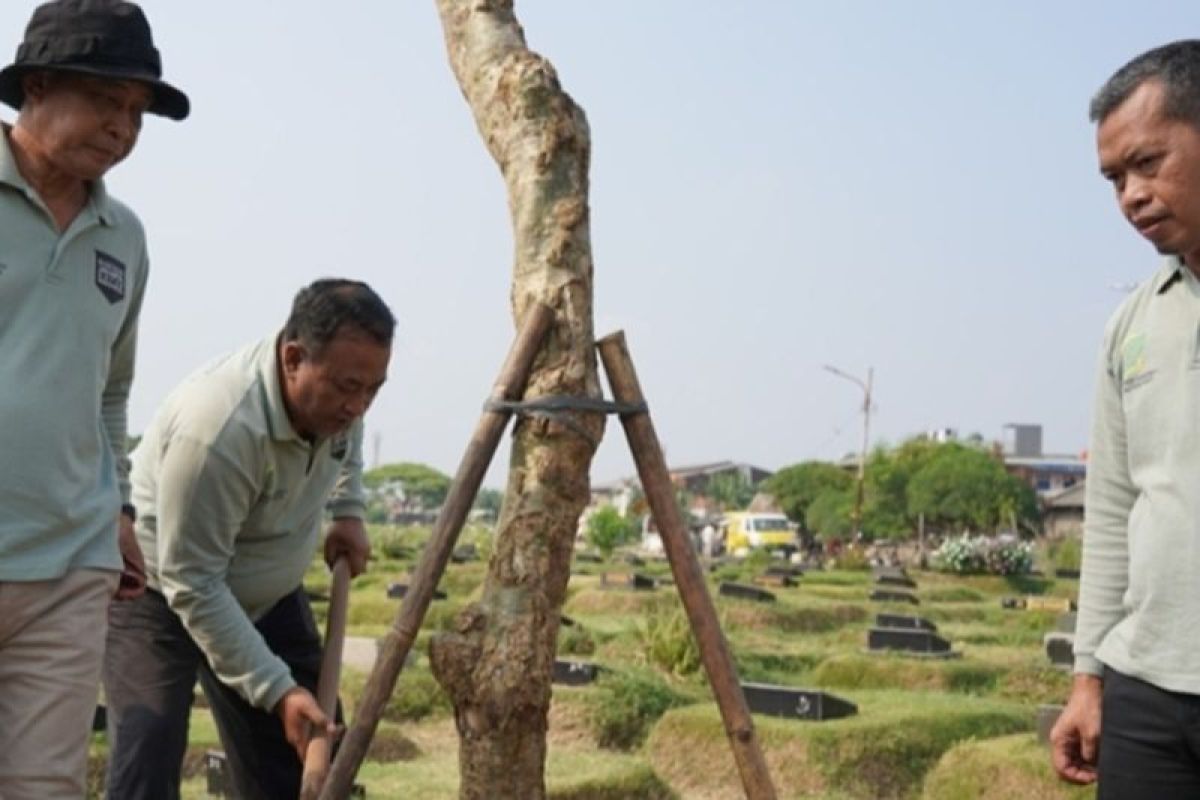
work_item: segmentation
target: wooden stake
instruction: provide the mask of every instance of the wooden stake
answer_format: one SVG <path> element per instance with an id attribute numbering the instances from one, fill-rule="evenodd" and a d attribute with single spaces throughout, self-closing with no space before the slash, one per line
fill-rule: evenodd
<path id="1" fill-rule="evenodd" d="M 621 415 L 622 422 L 644 491 L 671 567 L 675 582 L 699 648 L 701 658 L 720 711 L 746 795 L 751 800 L 775 800 L 776 792 L 758 742 L 733 661 L 703 576 L 678 509 L 674 488 L 648 411 Z M 639 404 L 645 402 L 622 331 L 599 340 L 597 345 L 615 400 L 620 403 Z"/>
<path id="2" fill-rule="evenodd" d="M 318 683 L 317 701 L 321 708 L 331 720 L 335 717 L 345 634 L 350 576 L 348 560 L 343 556 L 338 558 L 333 566 L 325 642 Z M 316 732 L 307 746 L 302 777 L 300 800 L 316 800 L 328 773 L 332 746 L 331 738 L 323 731 Z"/>
<path id="3" fill-rule="evenodd" d="M 401 671 L 482 481 L 511 415 L 508 411 L 485 411 L 477 426 L 450 487 L 446 499 L 391 629 L 380 644 L 378 657 L 354 715 L 353 722 L 334 760 L 320 797 L 324 800 L 340 800 L 346 798 Z M 490 395 L 493 400 L 516 400 L 522 396 L 534 362 L 553 320 L 554 310 L 542 303 L 535 303 L 527 313 Z"/>

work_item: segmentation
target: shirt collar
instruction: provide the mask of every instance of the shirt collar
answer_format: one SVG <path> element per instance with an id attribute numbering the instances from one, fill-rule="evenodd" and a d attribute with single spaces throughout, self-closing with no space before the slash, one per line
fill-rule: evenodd
<path id="1" fill-rule="evenodd" d="M 32 201 L 42 206 L 41 199 L 19 170 L 9 139 L 13 126 L 2 123 L 2 135 L 0 135 L 0 182 L 14 187 Z M 112 226 L 114 217 L 112 203 L 102 178 L 89 183 L 89 203 L 98 220 L 105 226 Z"/>
<path id="2" fill-rule="evenodd" d="M 295 429 L 287 413 L 280 377 L 280 370 L 278 364 L 278 351 L 282 330 L 264 340 L 258 364 L 258 368 L 265 395 L 266 414 L 272 437 L 277 441 L 285 441 L 294 440 L 305 444 L 309 444 Z"/>
<path id="3" fill-rule="evenodd" d="M 1187 268 L 1179 256 L 1169 256 L 1154 278 L 1155 294 L 1162 294 L 1184 279 Z"/>

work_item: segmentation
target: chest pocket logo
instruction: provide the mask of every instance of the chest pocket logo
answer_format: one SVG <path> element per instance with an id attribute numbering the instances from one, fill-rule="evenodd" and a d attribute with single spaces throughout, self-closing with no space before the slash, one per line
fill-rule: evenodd
<path id="1" fill-rule="evenodd" d="M 126 294 L 126 268 L 124 264 L 115 258 L 97 249 L 95 264 L 95 283 L 102 295 L 112 304 L 122 301 Z"/>

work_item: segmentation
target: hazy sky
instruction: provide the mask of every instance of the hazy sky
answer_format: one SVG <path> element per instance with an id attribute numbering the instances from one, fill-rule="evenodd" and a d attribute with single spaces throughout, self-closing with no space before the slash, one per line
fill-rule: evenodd
<path id="1" fill-rule="evenodd" d="M 1087 100 L 1114 68 L 1142 50 L 1195 31 L 1195 2 L 852 2 L 673 0 L 517 0 L 529 44 L 555 63 L 564 86 L 588 113 L 593 137 L 592 208 L 597 336 L 624 328 L 660 436 L 674 465 L 732 458 L 772 469 L 809 458 L 835 458 L 859 446 L 861 391 L 820 369 L 826 363 L 863 376 L 874 365 L 877 398 L 871 440 L 892 442 L 937 426 L 997 438 L 1006 422 L 1041 422 L 1048 451 L 1079 452 L 1086 444 L 1095 358 L 1104 321 L 1122 297 L 1115 286 L 1143 279 L 1158 259 L 1119 216 L 1110 191 L 1097 174 Z M 380 434 L 383 461 L 416 460 L 453 473 L 513 333 L 508 304 L 511 240 L 503 182 L 481 143 L 448 66 L 433 0 L 206 0 L 145 0 L 168 78 L 191 95 L 194 115 L 182 124 L 149 117 L 138 150 L 109 176 L 110 190 L 137 210 L 149 230 L 152 264 L 131 413 L 131 431 L 141 431 L 167 390 L 200 363 L 277 328 L 299 286 L 325 274 L 360 277 L 379 289 L 401 320 L 389 383 L 368 416 L 368 431 Z M 593 466 L 597 482 L 633 473 L 621 430 L 614 420 Z M 0 2 L 0 50 L 9 62 L 34 3 Z M 502 483 L 506 445 L 487 483 Z"/>

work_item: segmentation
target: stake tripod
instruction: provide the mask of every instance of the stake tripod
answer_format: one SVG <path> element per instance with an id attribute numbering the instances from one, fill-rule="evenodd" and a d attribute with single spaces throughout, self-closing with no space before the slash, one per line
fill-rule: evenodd
<path id="1" fill-rule="evenodd" d="M 346 798 L 412 645 L 487 468 L 513 411 L 500 404 L 522 397 L 536 355 L 549 328 L 554 312 L 540 303 L 528 313 L 498 378 L 489 404 L 466 451 L 397 616 L 379 648 L 379 656 L 359 703 L 351 726 L 331 766 L 319 799 L 338 800 Z M 720 711 L 746 796 L 751 800 L 775 800 L 776 795 L 737 676 L 736 669 L 697 560 L 680 517 L 668 471 L 648 411 L 641 410 L 620 414 L 642 485 L 656 523 L 710 683 Z M 645 403 L 622 332 L 599 340 L 597 346 L 617 403 L 639 405 Z"/>

